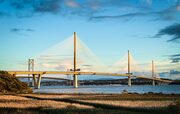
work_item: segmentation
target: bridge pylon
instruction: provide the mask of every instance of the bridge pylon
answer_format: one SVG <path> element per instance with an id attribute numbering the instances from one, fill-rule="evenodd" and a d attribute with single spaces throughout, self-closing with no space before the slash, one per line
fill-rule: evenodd
<path id="1" fill-rule="evenodd" d="M 28 71 L 34 71 L 34 59 L 28 59 Z M 34 86 L 34 82 L 33 79 L 31 84 L 31 81 L 30 76 L 32 75 L 28 74 L 28 82 L 29 86 Z"/>
<path id="2" fill-rule="evenodd" d="M 128 76 L 128 86 L 131 86 L 131 74 L 132 76 L 131 69 L 131 65 L 130 67 L 131 63 L 130 52 L 128 49 L 128 74 L 127 72 Z"/>
<path id="3" fill-rule="evenodd" d="M 74 67 L 73 71 L 76 72 L 77 71 L 76 66 L 76 55 L 77 57 L 76 50 L 77 52 L 76 48 L 77 44 L 76 46 L 76 32 L 74 32 Z M 76 74 L 75 75 L 74 73 L 73 78 L 74 83 L 72 84 L 74 84 L 74 88 L 78 88 L 78 78 Z"/>
<path id="4" fill-rule="evenodd" d="M 155 86 L 155 82 L 154 78 L 157 78 L 155 76 L 155 72 L 154 61 L 152 59 L 152 76 L 153 80 L 152 81 L 152 85 Z"/>
<path id="5" fill-rule="evenodd" d="M 39 73 L 37 77 L 35 76 L 38 74 L 32 74 L 33 79 L 32 77 L 32 83 L 30 83 L 31 79 L 30 81 L 30 76 L 32 75 L 28 74 L 28 78 L 29 86 L 35 87 L 33 88 L 38 89 L 40 89 L 41 77 L 43 76 L 40 74 Z M 29 59 L 28 62 L 28 71 L 34 71 L 34 59 Z M 31 84 L 32 84 L 33 85 L 31 85 Z"/>

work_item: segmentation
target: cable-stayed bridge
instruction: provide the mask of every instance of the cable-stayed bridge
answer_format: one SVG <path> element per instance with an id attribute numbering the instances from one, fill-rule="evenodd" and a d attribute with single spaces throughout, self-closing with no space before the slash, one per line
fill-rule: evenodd
<path id="1" fill-rule="evenodd" d="M 131 79 L 132 77 L 137 78 L 141 78 L 145 79 L 152 80 L 152 84 L 155 85 L 155 81 L 165 82 L 169 83 L 171 81 L 161 79 L 157 74 L 155 68 L 154 61 L 152 61 L 151 66 L 142 67 L 138 66 L 136 61 L 133 58 L 130 52 L 120 60 L 114 64 L 112 65 L 105 65 L 77 36 L 75 32 L 74 33 L 73 37 L 71 37 L 39 54 L 28 61 L 28 70 L 24 70 L 18 71 L 20 70 L 7 71 L 11 74 L 18 77 L 28 78 L 32 78 L 33 83 L 35 87 L 36 88 L 40 88 L 41 78 L 46 78 L 57 79 L 68 80 L 63 78 L 64 75 L 72 75 L 73 77 L 74 87 L 77 88 L 78 86 L 78 75 L 86 75 L 115 76 L 128 77 L 128 85 L 131 86 Z M 47 77 L 44 75 L 56 75 L 56 77 Z M 26 63 L 23 63 L 22 65 L 21 63 L 22 69 L 25 68 Z M 23 76 L 26 75 L 28 76 Z"/>

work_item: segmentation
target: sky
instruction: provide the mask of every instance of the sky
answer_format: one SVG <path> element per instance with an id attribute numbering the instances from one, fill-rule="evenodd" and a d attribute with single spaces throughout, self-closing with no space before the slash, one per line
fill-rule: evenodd
<path id="1" fill-rule="evenodd" d="M 109 65 L 117 62 L 130 50 L 134 58 L 141 63 L 150 63 L 153 59 L 161 71 L 158 72 L 168 72 L 171 70 L 180 71 L 180 17 L 180 0 L 0 0 L 0 69 L 4 70 L 8 70 L 24 61 L 26 62 L 28 59 L 40 54 L 42 52 L 72 36 L 73 32 L 77 32 L 78 37 L 84 42 L 89 49 L 91 49 L 102 62 Z M 180 72 L 176 72 L 179 76 Z"/>

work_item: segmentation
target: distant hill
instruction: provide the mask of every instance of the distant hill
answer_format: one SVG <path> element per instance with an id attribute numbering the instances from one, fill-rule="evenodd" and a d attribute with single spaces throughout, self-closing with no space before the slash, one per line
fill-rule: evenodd
<path id="1" fill-rule="evenodd" d="M 180 80 L 176 80 L 172 82 L 168 85 L 180 85 Z"/>
<path id="2" fill-rule="evenodd" d="M 9 74 L 8 72 L 4 71 L 0 71 L 0 93 L 32 93 L 32 89 L 28 87 L 26 83 L 22 82 L 15 77 Z"/>

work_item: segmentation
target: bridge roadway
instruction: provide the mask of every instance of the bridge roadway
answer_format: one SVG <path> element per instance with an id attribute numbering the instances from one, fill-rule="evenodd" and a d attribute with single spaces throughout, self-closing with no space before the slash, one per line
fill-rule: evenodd
<path id="1" fill-rule="evenodd" d="M 76 72 L 72 71 L 8 71 L 10 74 L 15 75 L 29 75 L 27 74 L 32 75 L 39 75 L 41 78 L 41 75 L 46 75 L 44 74 L 51 75 L 59 75 L 57 74 L 62 75 L 75 75 L 73 74 L 78 75 L 94 75 L 109 76 L 118 76 L 127 77 L 131 76 L 132 77 L 145 79 L 157 81 L 168 83 L 172 82 L 168 80 L 164 80 L 159 78 L 154 78 L 142 76 L 135 76 L 131 74 L 126 73 L 128 74 L 111 73 L 97 72 L 86 72 L 74 71 Z"/>
<path id="2" fill-rule="evenodd" d="M 70 79 L 62 78 L 56 77 L 52 77 L 46 76 L 44 77 L 43 78 L 43 79 L 47 79 L 60 80 L 69 81 L 73 81 Z M 18 78 L 34 78 L 31 76 L 15 76 Z"/>

